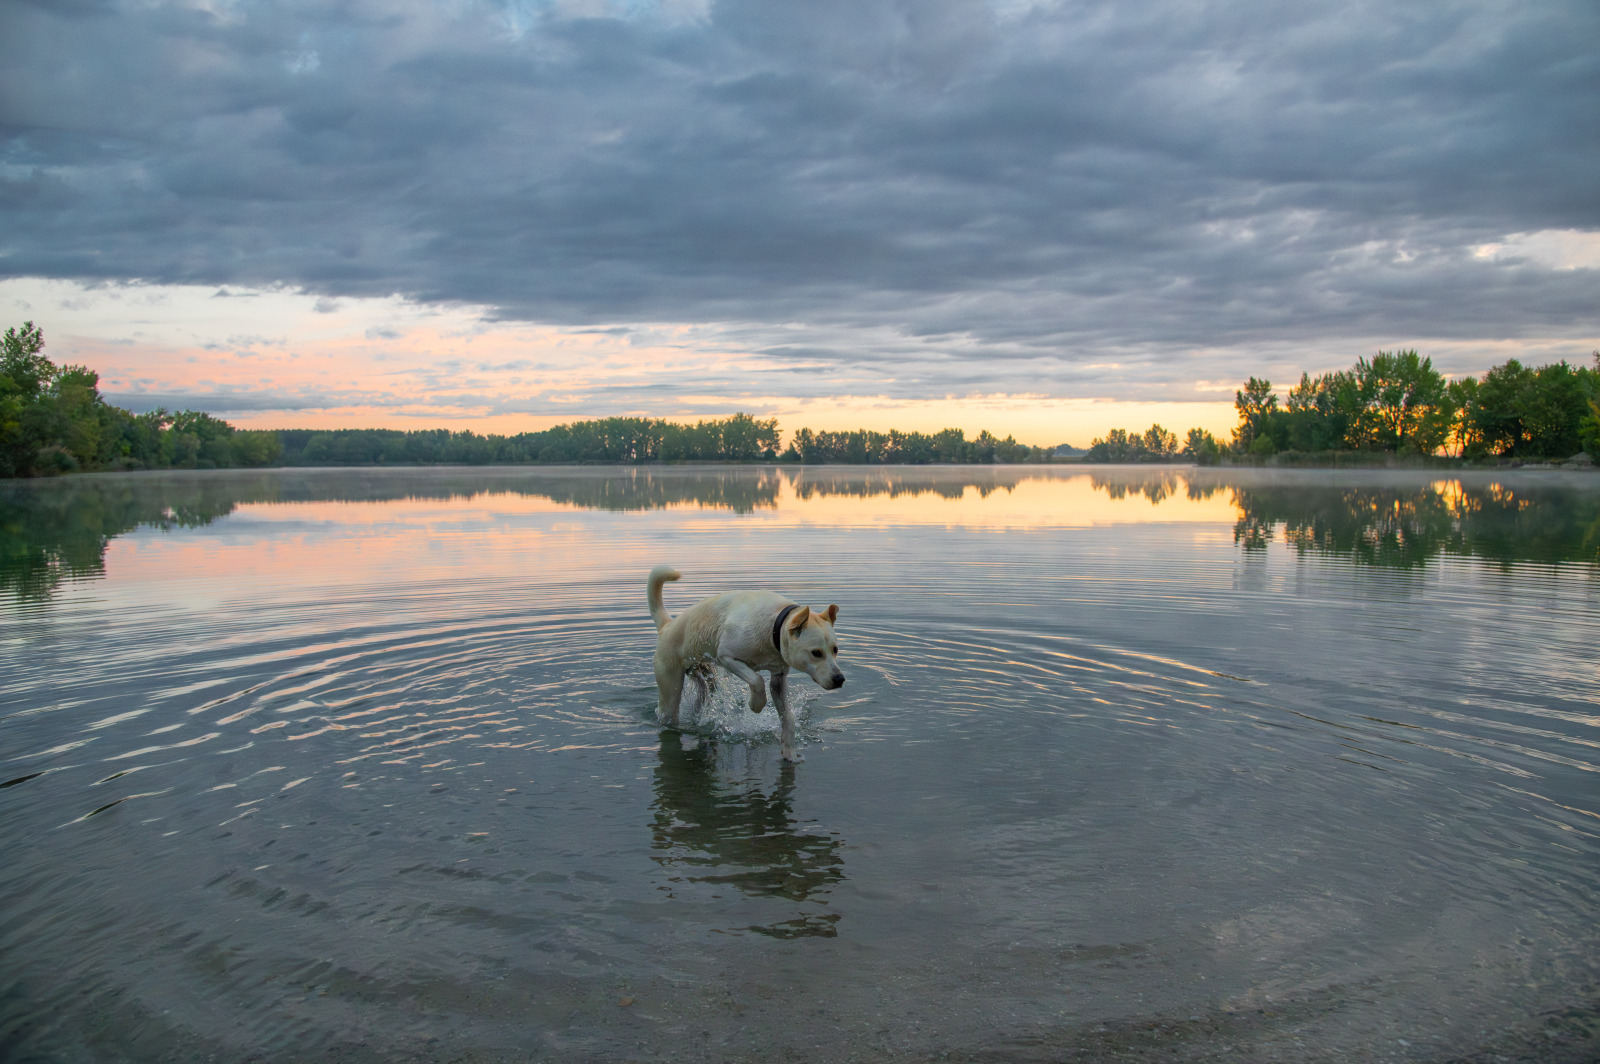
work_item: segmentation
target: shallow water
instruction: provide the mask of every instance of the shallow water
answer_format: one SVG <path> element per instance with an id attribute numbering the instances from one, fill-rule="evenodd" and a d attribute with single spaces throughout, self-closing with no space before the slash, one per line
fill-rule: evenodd
<path id="1" fill-rule="evenodd" d="M 107 476 L 0 485 L 0 1050 L 5 1060 L 784 1059 L 1592 1059 L 1600 1046 L 1600 737 L 1595 648 L 1600 641 L 1600 477 L 1568 473 L 1477 475 L 1046 468 L 832 469 L 366 470 Z M 815 605 L 838 603 L 843 691 L 801 686 L 803 764 L 780 761 L 774 713 L 743 710 L 731 681 L 677 734 L 657 726 L 643 576 L 664 561 L 685 574 L 665 591 L 671 612 L 717 590 L 766 586 Z"/>

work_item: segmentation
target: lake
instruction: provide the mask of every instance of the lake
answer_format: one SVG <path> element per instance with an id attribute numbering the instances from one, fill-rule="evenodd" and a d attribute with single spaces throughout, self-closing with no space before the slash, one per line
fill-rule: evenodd
<path id="1" fill-rule="evenodd" d="M 0 1053 L 5 1060 L 1251 1060 L 1588 1061 L 1600 1056 L 1600 475 L 1561 472 L 1435 473 L 1062 467 L 374 469 L 108 475 L 0 485 Z M 767 587 L 811 605 L 837 604 L 843 690 L 825 693 L 798 676 L 803 763 L 781 761 L 775 713 L 750 714 L 729 681 L 676 732 L 657 725 L 645 575 L 663 562 L 684 573 L 665 593 L 669 613 L 720 590 Z"/>

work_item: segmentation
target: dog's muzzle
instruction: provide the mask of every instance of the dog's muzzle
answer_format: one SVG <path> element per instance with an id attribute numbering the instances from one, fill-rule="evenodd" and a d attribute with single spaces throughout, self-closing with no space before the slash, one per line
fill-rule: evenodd
<path id="1" fill-rule="evenodd" d="M 845 677 L 840 673 L 835 673 L 830 679 L 827 689 L 834 690 L 843 686 L 845 682 Z"/>

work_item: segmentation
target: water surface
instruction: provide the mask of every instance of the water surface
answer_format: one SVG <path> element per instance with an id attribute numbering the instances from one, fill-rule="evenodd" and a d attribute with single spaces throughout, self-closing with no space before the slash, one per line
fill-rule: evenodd
<path id="1" fill-rule="evenodd" d="M 1597 1050 L 1600 717 L 1594 653 L 1600 629 L 1600 476 L 981 468 L 944 469 L 363 470 L 101 476 L 0 486 L 0 1053 L 8 1059 L 510 1060 L 741 1059 L 1592 1059 Z M 671 612 L 720 589 L 770 587 L 814 606 L 838 602 L 843 691 L 803 688 L 803 764 L 779 759 L 776 715 L 741 709 L 732 683 L 678 734 L 657 726 L 643 577 L 658 562 L 685 573 L 666 593 Z"/>

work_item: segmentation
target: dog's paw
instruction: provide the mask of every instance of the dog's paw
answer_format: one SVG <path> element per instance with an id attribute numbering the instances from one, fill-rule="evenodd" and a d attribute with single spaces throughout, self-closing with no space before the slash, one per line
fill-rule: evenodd
<path id="1" fill-rule="evenodd" d="M 785 761 L 792 763 L 798 763 L 805 760 L 804 756 L 796 750 L 792 748 L 784 748 L 782 752 L 782 756 Z"/>

